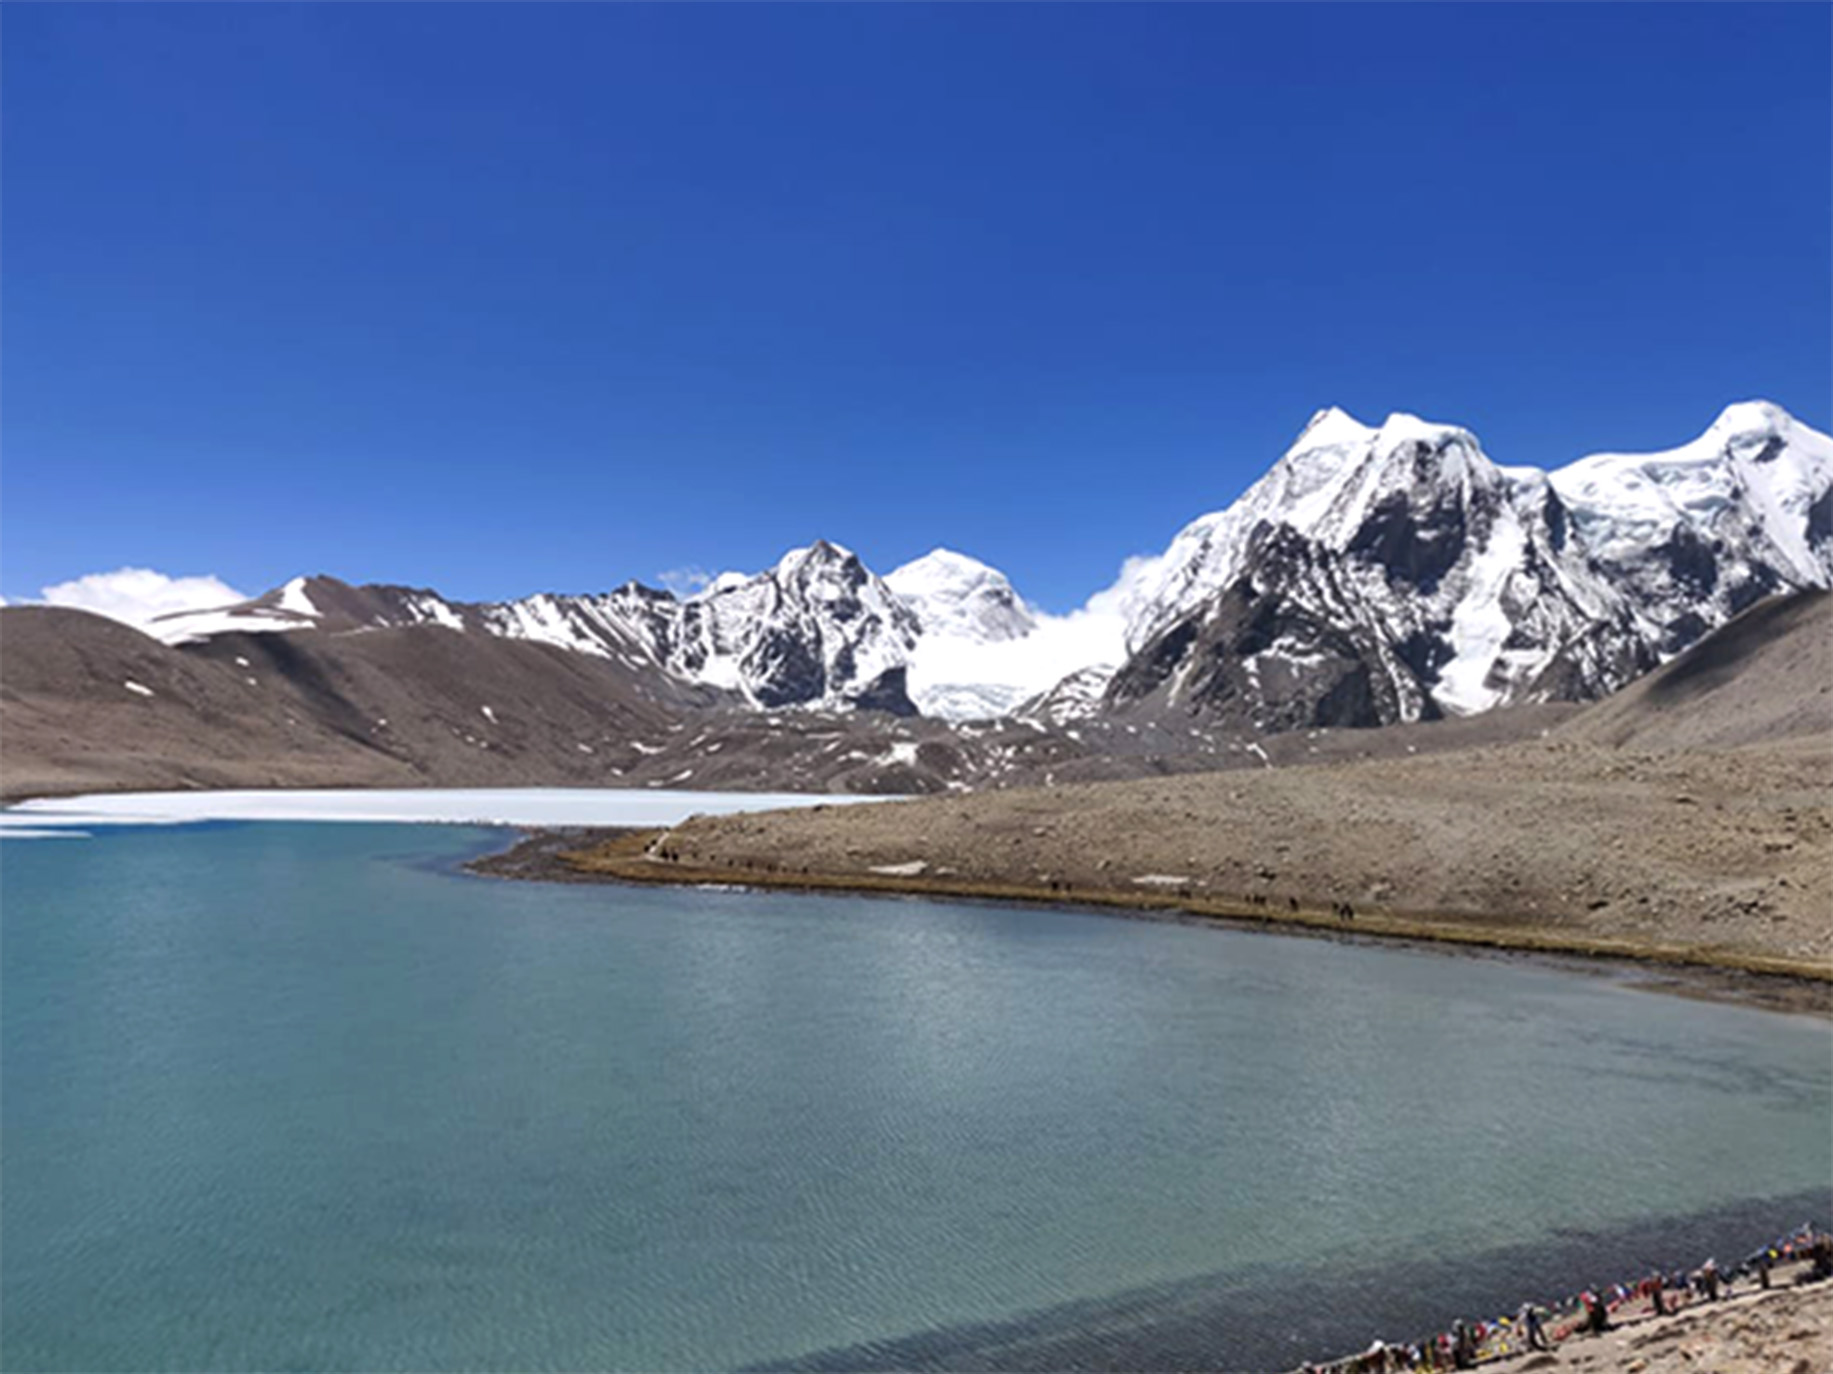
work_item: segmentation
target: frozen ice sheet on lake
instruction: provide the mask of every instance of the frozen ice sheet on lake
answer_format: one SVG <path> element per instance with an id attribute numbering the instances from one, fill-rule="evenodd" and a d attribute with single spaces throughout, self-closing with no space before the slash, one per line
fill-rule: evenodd
<path id="1" fill-rule="evenodd" d="M 648 789 L 296 789 L 119 793 L 32 800 L 0 811 L 0 837 L 33 838 L 52 828 L 131 824 L 175 824 L 213 820 L 318 821 L 389 823 L 461 823 L 530 826 L 650 826 L 675 824 L 694 814 L 719 814 L 876 801 L 886 798 L 851 795 L 719 792 Z"/>

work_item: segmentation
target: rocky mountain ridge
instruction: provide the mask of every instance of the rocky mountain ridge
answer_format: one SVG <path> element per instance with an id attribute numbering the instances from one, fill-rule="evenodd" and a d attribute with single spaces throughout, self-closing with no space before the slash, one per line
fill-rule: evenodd
<path id="1" fill-rule="evenodd" d="M 1660 663 L 1765 594 L 1833 584 L 1833 442 L 1767 402 L 1731 405 L 1698 440 L 1665 453 L 1593 455 L 1551 472 L 1495 464 L 1469 430 L 1395 413 L 1377 428 L 1335 409 L 1320 410 L 1280 460 L 1231 506 L 1189 523 L 1160 556 L 1142 561 L 1114 592 L 1126 616 L 1125 652 L 1114 661 L 1077 662 L 1055 689 L 1023 684 L 1003 648 L 1022 650 L 1046 623 L 995 568 L 941 548 L 880 578 L 848 549 L 820 540 L 754 575 L 726 574 L 687 599 L 632 582 L 604 595 L 540 595 L 503 603 L 451 603 L 430 590 L 298 579 L 243 605 L 165 617 L 151 628 L 170 643 L 237 631 L 435 626 L 554 645 L 727 694 L 755 709 L 864 709 L 963 718 L 1170 720 L 1255 732 L 1429 720 L 1523 702 L 1594 700 Z"/>
<path id="2" fill-rule="evenodd" d="M 1495 465 L 1467 430 L 1395 414 L 1376 429 L 1335 410 L 1320 411 L 1286 455 L 1234 505 L 1188 525 L 1129 589 L 1128 660 L 1107 689 L 1100 710 L 1190 716 L 1261 730 L 1388 723 L 1469 714 L 1523 701 L 1594 700 L 1627 683 L 1767 594 L 1833 584 L 1833 442 L 1764 402 L 1729 407 L 1698 441 L 1662 454 L 1593 456 L 1551 473 Z"/>

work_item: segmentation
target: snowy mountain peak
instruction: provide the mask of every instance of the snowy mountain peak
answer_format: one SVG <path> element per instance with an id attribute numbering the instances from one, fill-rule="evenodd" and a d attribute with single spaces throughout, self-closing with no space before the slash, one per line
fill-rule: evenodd
<path id="1" fill-rule="evenodd" d="M 1283 456 L 1229 508 L 1200 517 L 1178 534 L 1166 552 L 1134 577 L 1125 594 L 1128 645 L 1135 649 L 1233 581 L 1251 561 L 1257 543 L 1282 528 L 1340 554 L 1361 540 L 1388 539 L 1415 518 L 1447 523 L 1453 509 L 1476 503 L 1487 511 L 1504 503 L 1511 484 L 1485 455 L 1471 431 L 1401 412 L 1391 413 L 1377 430 L 1334 408 L 1320 411 Z"/>
<path id="2" fill-rule="evenodd" d="M 758 576 L 770 580 L 780 587 L 796 587 L 807 595 L 828 599 L 847 595 L 871 582 L 878 581 L 851 550 L 819 538 L 808 547 L 793 549 L 784 554 L 769 572 Z"/>
<path id="3" fill-rule="evenodd" d="M 1792 416 L 1780 406 L 1767 400 L 1754 399 L 1727 405 L 1707 431 L 1708 435 L 1724 436 L 1728 439 L 1749 435 L 1787 435 L 1797 425 Z"/>
<path id="4" fill-rule="evenodd" d="M 937 635 L 983 643 L 1021 638 L 1036 628 L 1037 620 L 1003 573 L 974 558 L 946 549 L 939 548 L 890 572 L 883 581 L 917 614 L 926 636 Z"/>
<path id="5" fill-rule="evenodd" d="M 749 575 L 733 571 L 726 571 L 717 575 L 703 588 L 687 599 L 694 601 L 704 600 L 743 585 L 750 580 Z"/>
<path id="6" fill-rule="evenodd" d="M 753 704 L 771 708 L 808 703 L 838 705 L 906 663 L 921 629 L 916 615 L 848 549 L 822 539 L 806 547 L 790 550 L 769 570 L 749 578 L 724 577 L 696 598 L 680 605 L 677 618 L 657 628 L 658 658 L 678 674 L 693 680 L 742 692 Z"/>
<path id="7" fill-rule="evenodd" d="M 971 556 L 938 546 L 923 556 L 902 565 L 885 576 L 888 583 L 894 579 L 914 580 L 919 579 L 941 581 L 964 579 L 991 574 L 997 577 L 1004 576 L 989 565 Z"/>
<path id="8" fill-rule="evenodd" d="M 1394 412 L 1387 417 L 1377 434 L 1374 452 L 1383 455 L 1392 455 L 1407 447 L 1416 452 L 1438 455 L 1456 455 L 1481 454 L 1480 443 L 1472 432 L 1460 426 L 1427 420 L 1407 412 Z"/>
<path id="9" fill-rule="evenodd" d="M 1373 431 L 1345 411 L 1335 406 L 1327 406 L 1314 412 L 1292 449 L 1326 447 L 1365 441 Z"/>
<path id="10" fill-rule="evenodd" d="M 775 566 L 775 571 L 780 575 L 808 566 L 817 567 L 840 566 L 859 561 L 851 550 L 822 538 L 818 538 L 809 546 L 793 549 L 785 553 Z"/>
<path id="11" fill-rule="evenodd" d="M 159 617 L 148 630 L 174 644 L 230 632 L 443 629 L 538 641 L 710 689 L 762 706 L 860 707 L 966 718 L 1005 715 L 1053 681 L 1076 675 L 1044 708 L 1053 714 L 1155 709 L 1216 713 L 1251 729 L 1371 723 L 1477 711 L 1512 701 L 1596 696 L 1681 649 L 1762 595 L 1833 582 L 1833 441 L 1765 399 L 1727 405 L 1698 437 L 1665 452 L 1596 453 L 1555 471 L 1495 465 L 1471 430 L 1395 411 L 1373 427 L 1335 406 L 1318 410 L 1280 458 L 1231 505 L 1189 523 L 1159 557 L 1130 560 L 1119 582 L 1082 612 L 1055 618 L 1029 607 L 997 568 L 942 547 L 877 578 L 850 549 L 824 539 L 788 551 L 763 573 L 723 573 L 687 599 L 632 583 L 602 596 L 539 595 L 502 603 L 449 603 L 428 589 L 296 577 L 249 602 Z"/>
<path id="12" fill-rule="evenodd" d="M 308 578 L 295 576 L 280 588 L 274 604 L 282 611 L 311 618 L 318 618 L 320 613 L 308 593 Z M 316 581 L 329 580 L 322 578 L 310 579 Z"/>

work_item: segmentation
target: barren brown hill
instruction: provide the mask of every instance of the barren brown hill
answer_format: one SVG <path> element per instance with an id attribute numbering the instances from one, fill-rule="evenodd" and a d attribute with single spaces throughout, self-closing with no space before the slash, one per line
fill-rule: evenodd
<path id="1" fill-rule="evenodd" d="M 1833 592 L 1816 591 L 1759 602 L 1666 665 L 1579 714 L 1560 731 L 1564 737 L 1637 748 L 1729 748 L 1789 739 L 1833 737 Z"/>
<path id="2" fill-rule="evenodd" d="M 300 710 L 292 693 L 259 670 L 179 652 L 127 626 L 86 612 L 48 607 L 10 607 L 0 611 L 0 788 L 8 799 L 37 794 L 130 788 L 411 783 L 413 771 L 367 741 L 328 729 Z"/>
<path id="3" fill-rule="evenodd" d="M 668 685 L 639 682 L 615 664 L 538 644 L 465 636 L 433 627 L 306 635 L 277 633 L 220 636 L 204 645 L 173 649 L 124 625 L 78 611 L 24 606 L 0 611 L 0 766 L 7 795 L 165 787 L 497 785 L 616 785 L 620 763 L 644 759 L 631 742 L 662 737 L 709 695 L 671 695 Z"/>

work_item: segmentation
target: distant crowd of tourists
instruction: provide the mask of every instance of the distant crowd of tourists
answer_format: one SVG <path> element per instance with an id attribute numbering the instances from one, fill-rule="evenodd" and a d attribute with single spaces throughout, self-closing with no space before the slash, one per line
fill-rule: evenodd
<path id="1" fill-rule="evenodd" d="M 1450 1330 L 1413 1343 L 1390 1344 L 1379 1340 L 1357 1355 L 1320 1365 L 1304 1364 L 1300 1374 L 1400 1374 L 1404 1371 L 1459 1370 L 1544 1349 L 1575 1336 L 1607 1332 L 1619 1316 L 1664 1317 L 1694 1303 L 1719 1301 L 1741 1283 L 1768 1290 L 1777 1266 L 1805 1261 L 1808 1267 L 1796 1276 L 1796 1283 L 1833 1279 L 1833 1234 L 1806 1223 L 1727 1268 L 1711 1257 L 1692 1271 L 1651 1272 L 1631 1282 L 1585 1290 L 1553 1304 L 1525 1303 L 1515 1314 L 1486 1321 L 1456 1321 Z"/>

